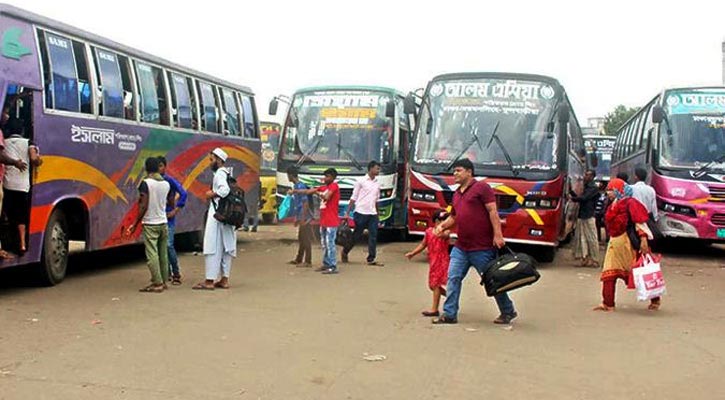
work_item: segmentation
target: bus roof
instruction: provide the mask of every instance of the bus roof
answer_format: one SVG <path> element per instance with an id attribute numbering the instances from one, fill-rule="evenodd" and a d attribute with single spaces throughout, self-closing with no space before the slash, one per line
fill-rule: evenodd
<path id="1" fill-rule="evenodd" d="M 392 93 L 401 96 L 405 96 L 402 92 L 396 89 L 387 87 L 378 86 L 356 85 L 327 85 L 325 86 L 317 86 L 301 88 L 295 91 L 295 94 L 307 92 L 322 91 L 339 91 L 343 90 L 364 91 L 378 91 Z"/>
<path id="2" fill-rule="evenodd" d="M 433 78 L 432 81 L 444 80 L 463 79 L 488 78 L 495 79 L 513 79 L 526 80 L 541 81 L 556 85 L 561 86 L 558 80 L 549 76 L 534 74 L 517 73 L 497 72 L 459 72 L 457 73 L 450 73 L 438 75 Z"/>
<path id="3" fill-rule="evenodd" d="M 0 14 L 12 17 L 37 25 L 41 28 L 48 28 L 63 33 L 93 42 L 95 44 L 119 51 L 129 56 L 142 59 L 155 64 L 189 74 L 202 79 L 253 95 L 251 88 L 233 83 L 199 72 L 164 59 L 119 43 L 89 32 L 69 25 L 11 5 L 0 3 Z"/>

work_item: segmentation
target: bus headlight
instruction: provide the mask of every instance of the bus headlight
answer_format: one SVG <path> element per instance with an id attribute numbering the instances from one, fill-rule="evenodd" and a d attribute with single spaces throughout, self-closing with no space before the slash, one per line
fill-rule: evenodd
<path id="1" fill-rule="evenodd" d="M 430 202 L 434 202 L 436 201 L 436 197 L 434 192 L 428 191 L 417 191 L 417 190 L 412 192 L 411 197 L 413 200 Z"/>
<path id="2" fill-rule="evenodd" d="M 528 208 L 545 209 L 555 209 L 558 203 L 557 199 L 547 198 L 527 198 L 524 202 L 524 207 Z"/>
<path id="3" fill-rule="evenodd" d="M 694 218 L 696 217 L 696 213 L 694 209 L 690 207 L 686 206 L 677 205 L 665 202 L 661 202 L 660 208 L 664 211 L 677 214 L 683 215 Z"/>
<path id="4" fill-rule="evenodd" d="M 393 189 L 385 189 L 380 191 L 380 198 L 384 199 L 392 197 L 393 193 Z"/>

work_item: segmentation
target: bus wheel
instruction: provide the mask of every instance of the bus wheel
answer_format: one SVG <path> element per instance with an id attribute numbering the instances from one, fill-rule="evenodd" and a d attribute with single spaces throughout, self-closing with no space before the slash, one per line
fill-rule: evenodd
<path id="1" fill-rule="evenodd" d="M 203 241 L 203 231 L 194 231 L 190 232 L 187 232 L 176 235 L 175 239 L 175 243 L 178 250 L 184 252 L 191 252 L 198 251 L 202 249 Z"/>
<path id="2" fill-rule="evenodd" d="M 535 257 L 539 262 L 543 262 L 548 263 L 553 262 L 555 257 L 556 251 L 556 247 L 542 247 L 537 253 Z"/>
<path id="3" fill-rule="evenodd" d="M 65 277 L 67 269 L 69 248 L 69 242 L 68 227 L 65 214 L 62 210 L 56 209 L 52 213 L 45 230 L 43 241 L 43 245 L 39 275 L 42 282 L 48 285 L 55 285 L 61 282 Z"/>
<path id="4" fill-rule="evenodd" d="M 275 215 L 270 213 L 268 214 L 263 214 L 262 217 L 263 223 L 267 225 L 270 225 L 274 223 L 274 219 Z"/>

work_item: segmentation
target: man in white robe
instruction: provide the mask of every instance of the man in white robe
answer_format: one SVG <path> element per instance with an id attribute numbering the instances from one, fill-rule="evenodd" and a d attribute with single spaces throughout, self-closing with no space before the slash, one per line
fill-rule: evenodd
<path id="1" fill-rule="evenodd" d="M 195 285 L 192 289 L 201 290 L 214 290 L 214 288 L 228 289 L 232 260 L 236 255 L 236 234 L 234 226 L 216 221 L 214 215 L 220 199 L 225 197 L 231 192 L 227 180 L 231 173 L 223 166 L 229 156 L 221 149 L 216 147 L 209 156 L 210 166 L 214 173 L 212 189 L 206 192 L 206 196 L 210 201 L 203 242 L 203 252 L 205 259 L 205 281 Z"/>

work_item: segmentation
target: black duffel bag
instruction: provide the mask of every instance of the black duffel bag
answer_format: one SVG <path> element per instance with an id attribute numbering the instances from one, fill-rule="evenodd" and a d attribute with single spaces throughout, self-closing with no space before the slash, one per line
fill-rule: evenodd
<path id="1" fill-rule="evenodd" d="M 485 272 L 481 277 L 481 285 L 485 287 L 487 296 L 493 296 L 507 292 L 525 286 L 533 284 L 540 279 L 540 275 L 536 269 L 536 262 L 534 258 L 524 253 L 515 253 L 506 246 L 502 252 L 505 253 L 487 264 Z"/>

